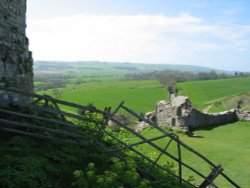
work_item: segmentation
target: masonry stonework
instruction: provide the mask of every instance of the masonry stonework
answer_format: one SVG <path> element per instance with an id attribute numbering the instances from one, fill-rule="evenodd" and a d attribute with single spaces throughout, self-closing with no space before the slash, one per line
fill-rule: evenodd
<path id="1" fill-rule="evenodd" d="M 188 97 L 184 96 L 179 96 L 175 97 L 176 96 L 171 96 L 171 101 L 160 101 L 157 103 L 156 112 L 156 121 L 158 125 L 163 126 L 171 126 L 171 127 L 180 129 L 185 131 L 189 131 L 190 129 L 201 128 L 218 125 L 229 123 L 239 119 L 237 111 L 235 109 L 223 112 L 217 113 L 204 113 L 194 108 L 192 108 L 192 105 Z"/>
<path id="2" fill-rule="evenodd" d="M 28 39 L 25 32 L 26 26 L 26 0 L 0 0 L 0 87 L 13 88 L 24 91 L 29 92 L 33 92 L 33 71 L 32 66 L 33 62 L 31 53 L 28 49 Z M 21 96 L 0 90 L 0 96 L 1 104 L 12 102 L 17 102 L 23 104 L 30 103 L 32 99 L 25 97 Z"/>
<path id="3" fill-rule="evenodd" d="M 250 122 L 250 112 L 249 111 L 245 111 L 238 109 L 236 111 L 238 119 L 242 121 Z"/>

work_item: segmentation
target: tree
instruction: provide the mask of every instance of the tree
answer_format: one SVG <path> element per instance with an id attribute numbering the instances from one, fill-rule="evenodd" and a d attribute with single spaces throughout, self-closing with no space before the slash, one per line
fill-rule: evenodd
<path id="1" fill-rule="evenodd" d="M 52 93 L 55 98 L 60 98 L 62 93 L 59 89 L 54 89 L 53 88 Z"/>

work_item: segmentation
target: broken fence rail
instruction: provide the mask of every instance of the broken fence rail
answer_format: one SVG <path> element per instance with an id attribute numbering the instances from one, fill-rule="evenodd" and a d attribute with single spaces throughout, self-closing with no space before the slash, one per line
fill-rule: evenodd
<path id="1" fill-rule="evenodd" d="M 112 149 L 108 152 L 116 152 L 119 150 L 123 150 L 128 149 L 134 152 L 151 163 L 151 165 L 148 170 L 149 171 L 154 167 L 156 167 L 167 172 L 168 173 L 179 179 L 180 184 L 183 182 L 190 184 L 195 187 L 201 188 L 205 188 L 209 185 L 217 186 L 212 183 L 220 174 L 232 185 L 237 188 L 241 188 L 236 183 L 222 172 L 223 170 L 221 166 L 217 166 L 204 156 L 186 144 L 181 141 L 177 135 L 168 132 L 163 129 L 153 122 L 139 115 L 132 110 L 126 107 L 123 102 L 112 112 L 100 110 L 91 105 L 85 106 L 52 98 L 53 97 L 47 96 L 43 96 L 14 89 L 0 87 L 0 90 L 7 92 L 18 94 L 24 96 L 33 98 L 34 103 L 30 104 L 22 105 L 23 106 L 30 109 L 37 109 L 37 110 L 53 114 L 60 115 L 63 119 L 60 121 L 49 118 L 39 117 L 33 115 L 10 111 L 5 109 L 0 109 L 0 112 L 19 116 L 27 118 L 31 118 L 48 122 L 55 123 L 66 126 L 72 128 L 76 128 L 78 127 L 67 122 L 66 117 L 87 121 L 95 123 L 100 123 L 92 119 L 81 116 L 80 115 L 62 111 L 59 107 L 59 105 L 63 105 L 74 108 L 78 110 L 85 111 L 102 115 L 105 119 L 111 120 L 143 141 L 128 145 L 125 143 L 111 133 L 108 132 L 104 129 L 102 129 L 105 134 L 111 137 L 117 141 L 125 147 L 122 148 Z M 133 130 L 122 123 L 114 119 L 113 116 L 118 113 L 120 109 L 124 110 L 135 117 L 161 132 L 163 135 L 152 139 L 148 139 Z M 203 160 L 212 167 L 211 173 L 207 176 L 204 175 L 197 170 L 182 161 L 181 152 L 181 146 L 189 151 Z M 132 147 L 145 143 L 148 144 L 160 152 L 160 154 L 155 161 L 149 158 Z M 182 169 L 183 167 L 187 168 L 199 176 L 205 180 L 198 186 L 193 185 L 182 177 Z M 164 155 L 179 163 L 178 164 L 178 175 L 162 166 L 158 164 L 159 159 Z M 60 143 L 60 141 L 60 140 L 35 133 L 31 133 L 23 131 L 17 130 L 13 128 L 0 127 L 1 130 L 27 136 L 31 136 L 44 139 L 48 139 L 53 140 Z M 17 123 L 13 121 L 7 121 L 0 118 L 0 123 L 7 125 L 26 127 L 37 129 L 41 129 L 34 125 L 26 125 Z M 78 139 L 82 136 L 73 133 L 67 132 L 57 131 L 48 127 L 47 129 L 43 131 L 47 131 L 72 137 Z M 152 142 L 167 136 L 170 140 L 168 144 L 163 149 L 156 144 Z M 169 153 L 167 149 L 171 142 L 175 142 L 177 144 L 178 152 L 177 157 Z M 35 104 L 43 100 L 47 106 L 42 107 Z M 55 110 L 47 107 L 49 103 L 54 104 Z M 15 101 L 9 101 L 13 105 L 19 105 Z M 63 144 L 66 141 L 61 141 Z"/>

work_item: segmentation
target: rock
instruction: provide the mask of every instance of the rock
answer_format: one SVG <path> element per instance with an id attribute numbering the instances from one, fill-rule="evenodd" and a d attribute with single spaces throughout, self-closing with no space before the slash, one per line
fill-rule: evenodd
<path id="1" fill-rule="evenodd" d="M 149 124 L 146 123 L 142 121 L 143 122 L 138 123 L 135 127 L 135 132 L 136 132 L 140 133 L 142 130 L 150 126 L 149 125 Z"/>
<path id="2" fill-rule="evenodd" d="M 151 121 L 155 121 L 156 119 L 156 111 L 151 111 L 153 112 L 149 112 L 145 113 L 145 117 L 144 115 L 145 118 L 150 120 Z"/>
<path id="3" fill-rule="evenodd" d="M 116 114 L 112 117 L 115 121 L 109 120 L 108 119 L 107 127 L 111 128 L 113 131 L 119 131 L 121 127 L 120 125 L 115 122 L 116 120 L 117 121 L 121 123 L 126 126 L 129 125 L 129 121 L 125 115 L 117 114 Z"/>

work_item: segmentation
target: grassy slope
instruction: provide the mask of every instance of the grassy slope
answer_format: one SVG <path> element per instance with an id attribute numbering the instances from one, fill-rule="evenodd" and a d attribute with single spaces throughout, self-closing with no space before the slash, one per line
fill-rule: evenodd
<path id="1" fill-rule="evenodd" d="M 238 106 L 238 102 L 241 101 L 241 103 L 240 108 L 247 111 L 250 111 L 250 92 L 246 92 L 244 93 L 232 96 L 225 98 L 221 99 L 223 100 L 218 100 L 211 104 L 210 107 L 211 105 L 210 111 L 216 112 L 223 111 L 229 109 L 236 108 L 234 107 Z"/>
<path id="2" fill-rule="evenodd" d="M 228 174 L 243 187 L 247 187 L 250 186 L 250 181 L 248 177 L 250 176 L 249 170 L 250 160 L 249 158 L 250 154 L 250 150 L 247 148 L 250 148 L 249 140 L 250 124 L 242 122 L 238 122 L 233 124 L 225 126 L 218 127 L 211 130 L 203 130 L 195 131 L 194 134 L 204 137 L 205 138 L 189 138 L 184 136 L 182 139 L 200 152 L 205 154 L 210 159 L 216 163 L 222 164 Z M 250 78 L 238 78 L 234 79 L 217 80 L 205 81 L 200 81 L 184 83 L 178 85 L 181 89 L 181 93 L 189 96 L 195 107 L 202 109 L 208 104 L 214 101 L 221 100 L 230 96 L 239 94 L 250 90 Z"/>
<path id="3" fill-rule="evenodd" d="M 180 134 L 181 139 L 192 147 L 206 156 L 216 164 L 220 164 L 224 167 L 226 175 L 228 175 L 243 187 L 247 187 L 250 186 L 250 181 L 248 177 L 250 176 L 249 170 L 250 160 L 249 158 L 250 154 L 250 145 L 249 140 L 250 124 L 245 122 L 236 122 L 236 123 L 224 126 L 215 127 L 211 129 L 198 130 L 193 133 L 199 137 L 190 137 Z M 250 86 L 249 84 L 250 78 L 238 78 L 236 79 L 217 80 L 207 81 L 201 81 L 182 83 L 178 85 L 181 89 L 180 94 L 184 94 L 190 96 L 191 100 L 195 106 L 201 109 L 205 107 L 208 104 L 214 101 L 220 100 L 229 96 L 236 95 L 250 90 Z M 201 161 L 184 151 L 183 156 L 184 160 L 198 169 L 200 169 L 205 174 L 209 174 L 209 168 Z M 145 152 L 150 154 L 151 158 L 156 158 L 159 153 L 156 153 L 152 147 L 144 145 L 141 149 Z M 154 130 L 150 130 L 143 133 L 147 138 L 156 136 L 160 133 Z M 231 187 L 221 176 L 216 183 L 222 187 Z M 156 141 L 162 148 L 166 146 L 167 140 Z M 169 148 L 172 154 L 176 153 L 176 149 L 174 145 Z M 169 159 L 162 158 L 159 163 L 165 163 Z M 127 141 L 133 142 L 137 139 L 132 138 Z"/>
<path id="4" fill-rule="evenodd" d="M 196 137 L 189 137 L 183 134 L 179 134 L 181 140 L 186 143 L 193 148 L 204 155 L 215 164 L 221 164 L 224 169 L 224 173 L 230 177 L 242 187 L 248 187 L 250 184 L 249 176 L 250 177 L 249 167 L 250 161 L 250 149 L 249 151 L 250 145 L 249 140 L 250 124 L 245 122 L 239 122 L 225 126 L 213 127 L 212 129 L 200 130 L 195 131 L 194 133 Z M 210 172 L 210 167 L 202 160 L 182 148 L 182 158 L 184 162 L 190 165 L 204 174 L 204 175 L 208 175 Z M 143 152 L 148 154 L 151 158 L 155 160 L 160 153 L 148 145 L 143 145 L 137 148 Z M 153 129 L 142 131 L 143 135 L 148 138 L 156 137 L 157 135 L 161 135 L 159 132 Z M 219 176 L 216 182 L 217 186 L 224 188 L 231 187 L 223 177 Z M 168 151 L 176 156 L 177 156 L 176 144 L 172 143 L 169 148 Z M 168 141 L 167 139 L 163 139 L 154 142 L 163 148 L 165 147 Z M 158 163 L 167 164 L 167 161 L 172 161 L 166 157 L 162 157 Z M 187 177 L 194 174 L 184 168 L 184 176 Z M 133 143 L 140 140 L 133 137 L 129 138 L 128 136 L 127 141 Z M 195 181 L 197 185 L 202 180 L 196 177 Z M 175 168 L 177 171 L 177 165 L 175 162 Z"/>
<path id="5" fill-rule="evenodd" d="M 155 105 L 157 101 L 166 98 L 166 91 L 160 84 L 155 81 L 115 81 L 113 82 L 106 82 L 85 84 L 81 85 L 81 88 L 70 92 L 66 92 L 63 94 L 61 99 L 72 102 L 85 105 L 91 103 L 92 103 L 97 107 L 101 109 L 107 106 L 112 106 L 110 107 L 115 108 L 121 101 L 125 101 L 125 105 L 133 109 L 138 112 L 145 112 L 150 111 L 155 109 Z"/>
<path id="6" fill-rule="evenodd" d="M 249 157 L 250 155 L 250 150 L 247 148 L 250 148 L 249 137 L 250 128 L 250 124 L 245 122 L 239 122 L 233 124 L 217 127 L 211 130 L 207 129 L 208 130 L 201 130 L 194 132 L 196 136 L 197 135 L 204 138 L 191 138 L 184 136 L 182 137 L 183 141 L 190 144 L 194 148 L 207 156 L 211 160 L 216 164 L 221 164 L 225 170 L 225 173 L 232 178 L 243 187 L 246 187 L 250 185 L 250 181 L 248 177 L 250 177 L 249 167 L 250 161 Z M 199 164 L 194 164 L 198 167 L 199 167 Z M 227 187 L 223 183 L 223 187 Z"/>
<path id="7" fill-rule="evenodd" d="M 189 96 L 193 104 L 196 108 L 201 109 L 205 108 L 206 105 L 216 100 L 224 98 L 230 96 L 238 94 L 249 91 L 250 89 L 250 78 L 237 78 L 233 79 L 216 80 L 204 81 L 198 81 L 183 83 L 177 84 L 180 89 L 180 95 L 185 95 Z"/>
<path id="8" fill-rule="evenodd" d="M 249 177 L 250 151 L 245 148 L 249 148 L 249 137 L 250 127 L 249 123 L 235 123 L 231 125 L 218 127 L 211 130 L 202 130 L 196 131 L 193 133 L 204 138 L 192 138 L 182 135 L 181 136 L 182 140 L 204 154 L 216 164 L 222 164 L 225 169 L 225 172 L 243 187 L 250 186 Z M 165 98 L 165 90 L 157 82 L 151 81 L 140 81 L 120 82 L 116 82 L 92 83 L 91 84 L 81 85 L 82 88 L 78 90 L 63 94 L 62 99 L 82 104 L 87 104 L 93 102 L 98 108 L 102 108 L 105 106 L 111 106 L 115 107 L 120 101 L 125 100 L 127 105 L 139 112 L 152 110 L 154 107 L 157 100 Z M 200 81 L 184 83 L 178 85 L 180 89 L 180 94 L 184 94 L 190 96 L 191 100 L 195 106 L 201 109 L 205 107 L 209 103 L 230 96 L 245 92 L 250 90 L 250 86 L 249 84 L 250 78 L 238 78 L 236 79 L 217 80 L 207 81 Z M 184 153 L 184 158 L 198 168 L 207 173 L 208 173 L 197 159 L 192 158 L 186 153 Z M 152 148 L 145 147 L 144 151 L 149 152 L 153 157 L 158 155 L 152 151 Z M 158 135 L 153 131 L 145 133 L 150 137 Z M 167 141 L 159 141 L 159 145 L 165 146 Z M 221 182 L 223 185 L 220 187 L 230 187 Z M 163 159 L 159 162 L 165 162 L 166 159 Z M 133 137 L 131 141 L 135 141 Z"/>

